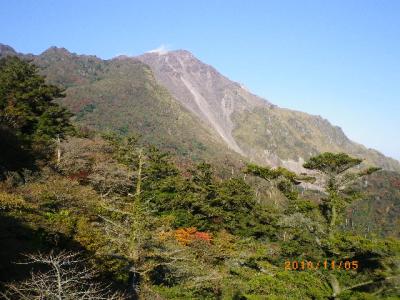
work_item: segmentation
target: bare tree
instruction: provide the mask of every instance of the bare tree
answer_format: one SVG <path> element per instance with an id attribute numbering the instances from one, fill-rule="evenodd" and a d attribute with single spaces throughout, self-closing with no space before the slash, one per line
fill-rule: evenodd
<path id="1" fill-rule="evenodd" d="M 88 177 L 88 179 L 93 188 L 99 192 L 102 197 L 109 195 L 110 193 L 127 194 L 132 185 L 132 178 L 129 173 L 126 167 L 111 160 L 109 161 L 104 161 L 94 164 L 92 168 L 91 173 Z"/>
<path id="2" fill-rule="evenodd" d="M 58 169 L 68 176 L 91 184 L 103 197 L 114 193 L 121 194 L 127 194 L 131 187 L 133 178 L 126 166 L 118 162 L 113 156 L 113 146 L 108 142 L 98 137 L 91 139 L 82 139 L 72 137 L 62 143 L 59 150 L 63 152 L 57 165 Z"/>
<path id="3" fill-rule="evenodd" d="M 27 300 L 78 300 L 99 300 L 104 299 L 119 300 L 126 299 L 123 295 L 110 292 L 109 287 L 95 282 L 96 273 L 94 270 L 85 266 L 83 261 L 77 253 L 65 252 L 61 252 L 57 254 L 43 254 L 27 255 L 28 261 L 19 263 L 20 264 L 37 264 L 46 266 L 47 271 L 42 271 L 32 272 L 30 278 L 21 282 L 8 284 L 6 293 L 0 293 L 0 296 L 8 300 L 14 299 Z"/>

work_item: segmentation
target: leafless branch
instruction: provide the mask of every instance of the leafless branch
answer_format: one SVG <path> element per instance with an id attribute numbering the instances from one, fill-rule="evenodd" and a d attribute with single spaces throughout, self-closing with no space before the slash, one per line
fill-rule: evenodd
<path id="1" fill-rule="evenodd" d="M 84 300 L 101 300 L 105 299 L 118 300 L 126 299 L 123 295 L 111 292 L 109 286 L 105 286 L 95 282 L 96 273 L 92 268 L 87 268 L 84 264 L 84 260 L 79 257 L 79 253 L 63 252 L 56 254 L 52 253 L 48 254 L 39 253 L 34 255 L 27 255 L 28 260 L 19 264 L 41 264 L 47 266 L 48 270 L 44 272 L 43 271 L 31 272 L 31 278 L 24 281 L 7 285 L 7 291 L 0 295 L 5 299 L 38 300 L 73 300 L 77 299 Z"/>

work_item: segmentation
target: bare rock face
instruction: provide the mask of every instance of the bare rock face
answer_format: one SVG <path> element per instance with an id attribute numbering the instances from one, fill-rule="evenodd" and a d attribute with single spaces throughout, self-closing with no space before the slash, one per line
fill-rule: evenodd
<path id="1" fill-rule="evenodd" d="M 175 97 L 179 101 L 188 109 L 195 114 L 203 121 L 213 128 L 223 141 L 233 150 L 243 155 L 242 150 L 232 135 L 234 124 L 232 120 L 232 113 L 259 106 L 268 105 L 267 102 L 253 95 L 243 88 L 237 83 L 231 81 L 219 73 L 212 67 L 203 63 L 193 56 L 190 52 L 181 50 L 164 53 L 147 53 L 137 58 L 151 67 L 158 81 L 168 89 Z"/>
<path id="2" fill-rule="evenodd" d="M 358 157 L 365 159 L 367 163 L 376 165 L 386 169 L 400 171 L 400 163 L 394 159 L 388 158 L 380 153 L 353 142 L 346 137 L 341 128 L 332 125 L 326 120 L 320 117 L 277 107 L 266 100 L 251 93 L 243 86 L 228 79 L 212 67 L 200 61 L 189 52 L 184 50 L 146 53 L 136 58 L 150 66 L 158 82 L 165 87 L 177 100 L 209 126 L 223 142 L 233 150 L 256 162 L 274 166 L 283 165 L 295 171 L 305 171 L 302 167 L 303 162 L 311 156 L 321 152 L 329 151 L 336 152 L 346 152 Z"/>

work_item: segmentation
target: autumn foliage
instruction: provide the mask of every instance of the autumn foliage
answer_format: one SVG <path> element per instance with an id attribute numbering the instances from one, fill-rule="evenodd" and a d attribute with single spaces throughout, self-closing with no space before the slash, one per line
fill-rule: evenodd
<path id="1" fill-rule="evenodd" d="M 196 231 L 198 230 L 194 227 L 186 227 L 188 228 L 184 228 L 176 229 L 174 233 L 175 238 L 179 243 L 183 245 L 187 245 L 195 241 L 203 241 L 207 243 L 211 243 L 212 237 L 210 233 L 206 232 Z"/>
<path id="2" fill-rule="evenodd" d="M 396 179 L 395 179 L 391 180 L 391 182 L 392 186 L 396 188 L 400 188 L 400 180 Z"/>

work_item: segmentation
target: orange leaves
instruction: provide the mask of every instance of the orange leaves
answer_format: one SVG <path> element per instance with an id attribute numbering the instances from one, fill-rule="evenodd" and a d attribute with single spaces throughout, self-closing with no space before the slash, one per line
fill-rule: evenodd
<path id="1" fill-rule="evenodd" d="M 175 238 L 180 244 L 185 245 L 189 244 L 193 238 L 194 233 L 196 232 L 196 228 L 192 227 L 188 227 L 190 228 L 182 228 L 175 230 Z"/>
<path id="2" fill-rule="evenodd" d="M 195 227 L 189 227 L 187 228 L 182 228 L 175 230 L 174 234 L 175 238 L 179 243 L 183 245 L 187 245 L 195 241 L 203 241 L 207 243 L 210 243 L 212 239 L 211 233 L 198 231 Z"/>
<path id="3" fill-rule="evenodd" d="M 199 241 L 207 243 L 205 244 L 210 244 L 212 240 L 212 236 L 211 233 L 206 232 L 198 231 L 196 227 L 188 227 L 184 228 L 180 228 L 172 231 L 163 231 L 158 234 L 158 238 L 162 241 L 168 240 L 171 239 L 175 240 L 180 244 L 186 246 L 187 246 L 194 242 Z"/>

